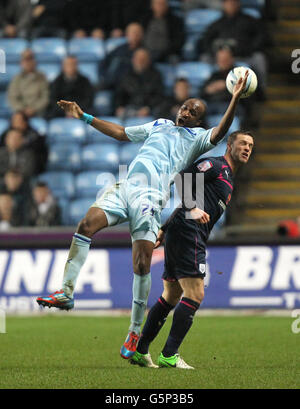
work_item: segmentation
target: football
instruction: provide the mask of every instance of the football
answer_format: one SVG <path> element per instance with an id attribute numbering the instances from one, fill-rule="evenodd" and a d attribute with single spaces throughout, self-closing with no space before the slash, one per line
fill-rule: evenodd
<path id="1" fill-rule="evenodd" d="M 244 91 L 241 95 L 241 98 L 247 98 L 252 95 L 255 91 L 257 87 L 258 82 L 257 81 L 257 77 L 255 73 L 252 69 L 242 66 L 232 69 L 228 74 L 226 80 L 226 86 L 228 90 L 231 94 L 233 93 L 233 89 L 236 83 L 239 79 L 240 77 L 244 77 L 245 74 L 248 69 L 249 74 Z"/>

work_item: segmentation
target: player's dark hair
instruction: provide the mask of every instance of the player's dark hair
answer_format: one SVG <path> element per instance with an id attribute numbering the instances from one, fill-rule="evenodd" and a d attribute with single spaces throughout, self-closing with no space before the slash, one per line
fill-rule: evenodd
<path id="1" fill-rule="evenodd" d="M 48 188 L 48 184 L 46 182 L 42 181 L 38 181 L 34 186 L 34 188 L 40 187 L 44 188 Z"/>
<path id="2" fill-rule="evenodd" d="M 231 133 L 228 137 L 227 142 L 228 144 L 232 144 L 236 139 L 238 135 L 247 135 L 251 136 L 254 141 L 254 135 L 249 131 L 238 130 L 236 131 Z"/>

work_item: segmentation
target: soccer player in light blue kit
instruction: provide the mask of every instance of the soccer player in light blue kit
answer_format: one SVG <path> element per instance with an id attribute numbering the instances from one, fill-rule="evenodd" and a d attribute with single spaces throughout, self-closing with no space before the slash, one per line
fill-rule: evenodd
<path id="1" fill-rule="evenodd" d="M 75 102 L 59 101 L 58 105 L 74 118 L 80 119 L 91 125 L 96 129 L 120 141 L 144 142 L 138 154 L 131 164 L 126 178 L 108 189 L 104 193 L 91 207 L 84 218 L 79 222 L 76 233 L 74 234 L 64 272 L 62 289 L 46 297 L 38 297 L 37 301 L 41 306 L 56 307 L 62 309 L 71 309 L 74 305 L 73 295 L 77 278 L 88 254 L 92 236 L 103 228 L 121 223 L 128 220 L 132 242 L 133 270 L 134 274 L 133 283 L 133 296 L 130 328 L 129 333 L 120 351 L 122 357 L 129 360 L 135 352 L 151 286 L 151 280 L 150 269 L 152 254 L 160 224 L 160 213 L 169 196 L 169 188 L 176 174 L 195 161 L 197 157 L 211 149 L 222 139 L 227 132 L 232 122 L 237 104 L 241 94 L 247 84 L 248 72 L 245 77 L 240 79 L 235 86 L 231 101 L 220 123 L 214 128 L 207 130 L 200 127 L 205 111 L 205 104 L 200 99 L 188 99 L 180 108 L 177 115 L 175 125 L 171 120 L 161 119 L 143 125 L 124 128 L 123 126 L 96 118 L 84 113 Z"/>

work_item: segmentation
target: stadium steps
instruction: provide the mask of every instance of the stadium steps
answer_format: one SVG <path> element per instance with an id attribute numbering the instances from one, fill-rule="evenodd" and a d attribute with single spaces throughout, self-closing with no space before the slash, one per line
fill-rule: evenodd
<path id="1" fill-rule="evenodd" d="M 256 134 L 255 150 L 252 160 L 248 165 L 248 169 L 244 168 L 245 173 L 241 172 L 241 181 L 249 182 L 240 184 L 241 193 L 236 204 L 238 210 L 232 219 L 234 224 L 240 224 L 245 228 L 251 225 L 253 230 L 260 231 L 264 225 L 275 229 L 280 221 L 286 219 L 294 219 L 300 215 L 300 78 L 300 74 L 292 73 L 292 49 L 300 49 L 300 0 L 279 0 L 278 5 L 278 20 L 270 24 L 269 28 L 273 42 L 269 55 L 269 71 L 268 84 L 266 92 L 267 99 L 262 108 L 260 127 Z"/>

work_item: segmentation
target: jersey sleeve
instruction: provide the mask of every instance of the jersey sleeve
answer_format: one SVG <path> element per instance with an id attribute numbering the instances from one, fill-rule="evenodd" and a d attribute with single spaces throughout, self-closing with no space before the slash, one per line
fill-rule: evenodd
<path id="1" fill-rule="evenodd" d="M 154 121 L 141 125 L 135 126 L 125 127 L 125 132 L 130 141 L 136 143 L 143 142 L 148 138 L 150 131 L 154 125 L 155 121 Z"/>
<path id="2" fill-rule="evenodd" d="M 199 156 L 199 155 L 203 154 L 212 149 L 217 145 L 212 144 L 210 140 L 212 132 L 214 128 L 211 128 L 207 130 L 203 128 L 193 128 L 193 130 L 196 130 L 197 134 L 197 142 L 194 147 L 194 154 Z"/>

